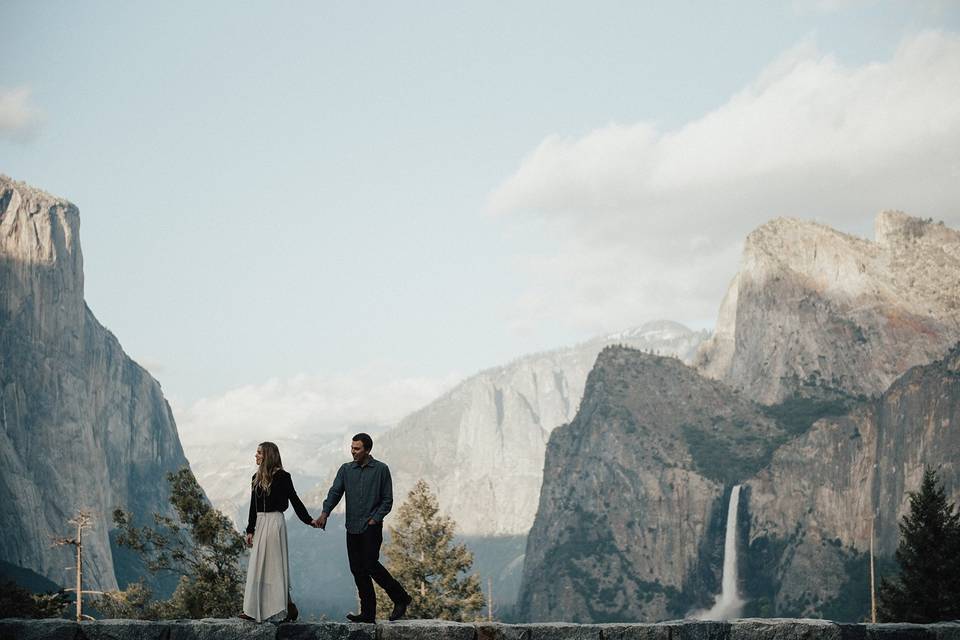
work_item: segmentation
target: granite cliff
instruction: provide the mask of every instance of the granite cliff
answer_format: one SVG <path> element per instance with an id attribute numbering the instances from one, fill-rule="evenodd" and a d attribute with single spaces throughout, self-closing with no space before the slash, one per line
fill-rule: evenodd
<path id="1" fill-rule="evenodd" d="M 738 516 L 740 592 L 748 598 L 746 615 L 821 616 L 857 621 L 866 613 L 869 600 L 866 558 L 871 524 L 875 527 L 880 570 L 887 569 L 898 539 L 897 525 L 926 465 L 938 466 L 951 499 L 960 501 L 960 431 L 960 264 L 960 233 L 941 225 L 886 211 L 876 221 L 876 241 L 861 240 L 813 223 L 779 219 L 762 226 L 748 237 L 741 267 L 721 308 L 716 334 L 700 348 L 693 370 L 672 361 L 624 350 L 604 351 L 590 376 L 580 411 L 569 425 L 555 430 L 548 444 L 541 501 L 528 543 L 520 603 L 521 613 L 533 620 L 612 621 L 627 619 L 656 620 L 685 614 L 718 591 L 726 504 L 733 484 L 744 483 Z"/>
<path id="2" fill-rule="evenodd" d="M 881 213 L 875 221 L 875 241 L 853 237 L 817 223 L 777 218 L 748 235 L 738 271 L 721 306 L 714 335 L 702 346 L 694 363 L 703 374 L 723 381 L 766 405 L 824 386 L 854 395 L 878 395 L 910 367 L 936 360 L 960 338 L 960 232 L 942 225 L 890 211 Z"/>
<path id="3" fill-rule="evenodd" d="M 898 523 L 909 507 L 907 492 L 918 490 L 925 464 L 937 468 L 950 500 L 960 505 L 960 355 L 959 344 L 942 359 L 928 365 L 915 367 L 894 382 L 884 394 L 842 417 L 821 419 L 805 434 L 777 449 L 768 467 L 746 483 L 748 497 L 745 517 L 744 564 L 748 580 L 744 586 L 755 603 L 753 613 L 782 616 L 821 616 L 847 620 L 863 613 L 869 602 L 866 589 L 871 525 L 875 530 L 875 552 L 884 562 L 892 558 L 899 540 Z"/>
<path id="4" fill-rule="evenodd" d="M 118 586 L 109 536 L 111 510 L 119 506 L 138 514 L 169 511 L 165 473 L 187 465 L 171 413 L 157 381 L 126 355 L 115 337 L 98 322 L 84 301 L 83 262 L 79 239 L 79 212 L 75 205 L 0 174 L 0 468 L 0 505 L 5 533 L 0 538 L 0 559 L 63 584 L 70 557 L 69 550 L 51 547 L 51 538 L 71 533 L 66 521 L 80 508 L 92 512 L 95 527 L 85 534 L 87 588 L 109 589 Z"/>
<path id="5" fill-rule="evenodd" d="M 786 438 L 787 432 L 759 407 L 719 382 L 702 377 L 677 359 L 654 356 L 627 348 L 615 347 L 603 350 L 589 376 L 581 408 L 573 422 L 554 431 L 547 450 L 539 509 L 528 539 L 519 616 L 532 620 L 598 621 L 657 620 L 681 617 L 695 605 L 704 605 L 720 583 L 716 550 L 721 547 L 728 487 L 765 466 L 775 446 Z"/>
<path id="6" fill-rule="evenodd" d="M 403 419 L 397 427 L 384 433 L 377 441 L 378 450 L 394 471 L 395 493 L 402 499 L 418 479 L 425 479 L 437 493 L 442 508 L 456 520 L 459 532 L 468 535 L 525 535 L 533 523 L 541 487 L 545 449 L 551 431 L 574 418 L 583 395 L 586 379 L 600 350 L 613 343 L 690 359 L 707 332 L 694 332 L 676 323 L 659 321 L 572 347 L 528 356 L 471 377 L 431 404 Z"/>

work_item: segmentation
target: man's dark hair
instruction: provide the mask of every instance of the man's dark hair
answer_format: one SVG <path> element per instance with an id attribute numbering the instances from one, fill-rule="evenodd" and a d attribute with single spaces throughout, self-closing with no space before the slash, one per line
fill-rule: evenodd
<path id="1" fill-rule="evenodd" d="M 354 435 L 352 439 L 354 441 L 361 441 L 363 444 L 366 451 L 368 452 L 372 450 L 373 444 L 372 438 L 366 433 L 359 433 Z"/>

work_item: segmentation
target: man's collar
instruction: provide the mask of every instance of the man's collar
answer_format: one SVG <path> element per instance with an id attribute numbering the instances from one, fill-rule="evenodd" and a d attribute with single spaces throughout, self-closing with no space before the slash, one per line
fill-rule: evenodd
<path id="1" fill-rule="evenodd" d="M 371 454 L 367 459 L 365 466 L 373 466 L 376 462 L 376 461 Z M 361 468 L 361 465 L 355 461 L 351 461 L 352 467 L 357 468 Z"/>

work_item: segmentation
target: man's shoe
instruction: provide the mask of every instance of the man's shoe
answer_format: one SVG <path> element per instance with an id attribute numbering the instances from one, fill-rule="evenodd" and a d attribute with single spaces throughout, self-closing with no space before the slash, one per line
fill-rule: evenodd
<path id="1" fill-rule="evenodd" d="M 405 615 L 407 608 L 412 601 L 412 596 L 407 595 L 406 599 L 396 602 L 393 610 L 389 617 L 389 621 L 395 621 L 401 619 Z"/>
<path id="2" fill-rule="evenodd" d="M 374 623 L 375 619 L 371 617 L 366 617 L 360 614 L 347 613 L 346 618 L 350 621 L 356 623 Z"/>

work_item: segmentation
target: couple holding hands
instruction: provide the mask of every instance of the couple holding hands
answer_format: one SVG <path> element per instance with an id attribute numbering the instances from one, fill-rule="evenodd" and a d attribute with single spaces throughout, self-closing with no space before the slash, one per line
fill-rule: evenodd
<path id="1" fill-rule="evenodd" d="M 402 618 L 412 598 L 378 560 L 383 537 L 383 520 L 393 507 L 392 477 L 387 465 L 370 456 L 373 444 L 371 437 L 364 432 L 353 436 L 351 444 L 352 461 L 341 466 L 323 504 L 320 516 L 313 520 L 296 493 L 289 473 L 283 469 L 278 448 L 273 442 L 261 442 L 256 451 L 257 473 L 253 475 L 246 542 L 251 548 L 241 619 L 259 622 L 285 613 L 284 621 L 296 621 L 299 612 L 290 597 L 290 578 L 286 527 L 283 513 L 291 503 L 300 521 L 316 528 L 325 529 L 329 514 L 346 493 L 346 540 L 350 569 L 356 583 L 360 601 L 360 613 L 346 615 L 351 622 L 375 622 L 376 602 L 373 580 L 382 587 L 394 603 L 390 621 Z"/>

